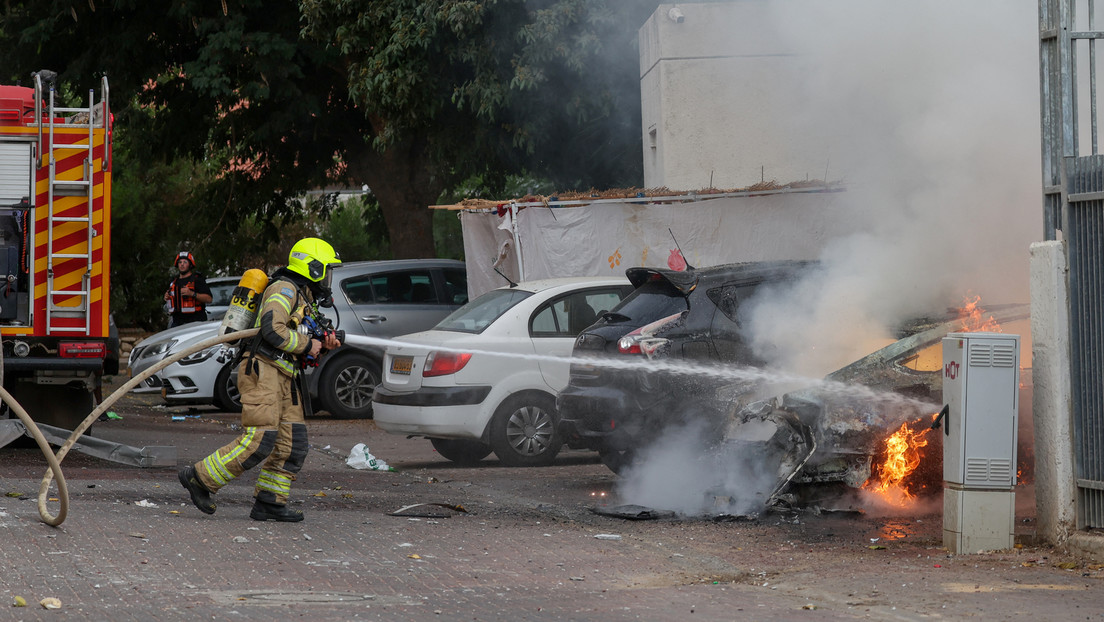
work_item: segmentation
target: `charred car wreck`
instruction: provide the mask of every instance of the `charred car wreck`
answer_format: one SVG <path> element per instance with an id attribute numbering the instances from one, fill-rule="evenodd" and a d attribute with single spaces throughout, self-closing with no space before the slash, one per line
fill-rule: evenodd
<path id="1" fill-rule="evenodd" d="M 713 510 L 733 514 L 755 513 L 770 507 L 795 505 L 846 506 L 851 495 L 878 478 L 887 439 L 903 426 L 917 432 L 930 428 L 942 398 L 941 340 L 947 333 L 966 330 L 956 309 L 907 324 L 898 331 L 899 340 L 828 375 L 823 381 L 773 397 L 750 347 L 740 335 L 740 304 L 750 299 L 760 287 L 797 278 L 815 265 L 796 261 L 731 265 L 684 272 L 638 268 L 626 272 L 637 290 L 578 337 L 574 353 L 577 357 L 639 357 L 661 366 L 675 362 L 702 371 L 712 368 L 734 371 L 731 378 L 722 382 L 723 374 L 651 374 L 627 367 L 572 364 L 570 383 L 556 401 L 567 446 L 596 449 L 607 466 L 619 474 L 679 430 L 694 425 L 702 450 L 696 460 L 707 464 L 701 471 L 708 494 L 718 500 Z M 940 490 L 941 471 L 930 462 L 916 469 L 910 492 L 914 495 L 926 486 Z M 1027 306 L 1013 305 L 990 310 L 1001 323 L 1028 318 Z M 940 435 L 927 433 L 925 443 L 937 450 Z"/>

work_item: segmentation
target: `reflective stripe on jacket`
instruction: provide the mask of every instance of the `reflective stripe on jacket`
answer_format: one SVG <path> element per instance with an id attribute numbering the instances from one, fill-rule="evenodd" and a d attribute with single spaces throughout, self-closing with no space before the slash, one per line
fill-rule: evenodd
<path id="1" fill-rule="evenodd" d="M 288 280 L 278 279 L 270 283 L 263 294 L 261 308 L 254 325 L 260 328 L 260 337 L 264 344 L 288 355 L 275 358 L 266 357 L 286 374 L 295 375 L 299 356 L 308 351 L 310 347 L 310 338 L 297 332 L 297 328 L 305 314 L 305 304 L 311 301 L 310 291 L 300 291 L 295 284 Z M 263 355 L 263 349 L 259 354 Z"/>

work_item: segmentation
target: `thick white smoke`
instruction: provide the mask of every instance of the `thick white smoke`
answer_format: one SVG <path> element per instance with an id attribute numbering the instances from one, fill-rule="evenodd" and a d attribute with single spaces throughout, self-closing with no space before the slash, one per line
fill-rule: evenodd
<path id="1" fill-rule="evenodd" d="M 903 317 L 959 305 L 968 292 L 991 304 L 1028 301 L 1028 245 L 1042 234 L 1037 20 L 1035 3 L 1006 1 L 800 0 L 770 3 L 776 27 L 801 61 L 801 84 L 778 85 L 803 102 L 802 117 L 788 124 L 830 159 L 829 179 L 842 179 L 848 188 L 845 198 L 861 216 L 854 235 L 832 241 L 823 256 L 826 271 L 760 308 L 749 331 L 770 352 L 783 353 L 778 363 L 797 373 L 824 374 L 870 351 L 872 342 Z"/>
<path id="2" fill-rule="evenodd" d="M 829 180 L 842 180 L 848 189 L 842 199 L 861 215 L 853 234 L 832 241 L 822 256 L 823 271 L 789 288 L 773 290 L 751 309 L 745 323 L 758 351 L 789 373 L 819 377 L 863 356 L 891 340 L 891 327 L 903 318 L 959 306 L 967 294 L 981 295 L 983 304 L 1028 302 L 1028 245 L 1042 236 L 1037 3 L 1002 0 L 792 0 L 769 2 L 776 28 L 801 64 L 800 81 L 756 86 L 784 90 L 803 105 L 798 118 L 772 119 L 772 126 L 791 129 L 800 140 L 785 139 L 825 153 Z M 656 481 L 640 469 L 620 488 L 631 504 L 647 498 Z"/>

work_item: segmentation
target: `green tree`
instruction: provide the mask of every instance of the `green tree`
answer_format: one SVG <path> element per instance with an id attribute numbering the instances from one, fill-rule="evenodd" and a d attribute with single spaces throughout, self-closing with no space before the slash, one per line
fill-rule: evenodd
<path id="1" fill-rule="evenodd" d="M 512 172 L 531 171 L 556 181 L 562 189 L 638 184 L 641 175 L 636 31 L 657 2 L 641 0 L 602 3 L 573 0 L 390 0 L 386 1 L 304 0 L 298 4 L 241 0 L 172 2 L 43 0 L 5 3 L 0 10 L 0 55 L 9 78 L 26 78 L 32 70 L 57 69 L 63 81 L 85 85 L 100 73 L 109 75 L 115 95 L 118 132 L 131 135 L 132 165 L 155 170 L 158 163 L 195 162 L 212 172 L 187 191 L 195 199 L 188 217 L 230 228 L 251 218 L 258 228 L 254 247 L 273 242 L 301 207 L 297 199 L 307 190 L 336 184 L 371 186 L 388 226 L 391 252 L 396 257 L 435 256 L 431 213 L 427 208 L 449 187 L 475 173 L 497 181 Z M 147 209 L 170 210 L 175 202 L 148 197 Z"/>
<path id="2" fill-rule="evenodd" d="M 482 173 L 492 188 L 500 190 L 506 174 L 532 171 L 556 181 L 562 189 L 640 184 L 641 170 L 637 29 L 656 6 L 656 1 L 630 0 L 614 4 L 569 0 L 393 0 L 369 2 L 346 0 L 301 0 L 305 35 L 339 52 L 347 77 L 349 98 L 367 114 L 374 148 L 345 154 L 352 177 L 366 181 L 378 197 L 388 224 L 437 199 L 442 192 L 469 176 Z M 391 227 L 392 247 L 399 257 L 406 247 L 423 248 L 429 213 L 417 212 L 418 228 L 406 232 Z"/>

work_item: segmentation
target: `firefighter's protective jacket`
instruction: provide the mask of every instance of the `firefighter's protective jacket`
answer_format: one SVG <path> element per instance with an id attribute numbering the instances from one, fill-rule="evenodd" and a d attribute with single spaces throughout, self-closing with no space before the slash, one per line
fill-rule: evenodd
<path id="1" fill-rule="evenodd" d="M 273 280 L 264 291 L 261 308 L 254 325 L 261 329 L 253 354 L 271 363 L 289 376 L 294 376 L 299 368 L 298 361 L 300 356 L 309 350 L 311 338 L 296 331 L 306 312 L 306 305 L 314 300 L 308 288 L 301 288 L 285 277 L 280 277 Z"/>

